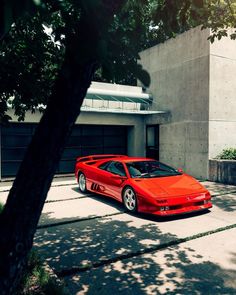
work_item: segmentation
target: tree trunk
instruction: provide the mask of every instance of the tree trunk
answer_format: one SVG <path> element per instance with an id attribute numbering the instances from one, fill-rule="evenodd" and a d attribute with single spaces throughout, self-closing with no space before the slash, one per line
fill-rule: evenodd
<path id="1" fill-rule="evenodd" d="M 80 108 L 97 66 L 97 54 L 101 51 L 102 37 L 107 35 L 109 26 L 114 14 L 124 5 L 125 0 L 102 0 L 98 2 L 99 4 L 99 14 L 97 11 L 97 5 L 93 5 L 85 1 L 81 4 L 84 9 L 81 13 L 79 23 L 71 21 L 71 16 L 67 15 L 66 20 L 68 23 L 66 37 L 66 50 L 64 63 L 58 77 L 46 110 L 36 130 L 9 194 L 7 202 L 3 211 L 0 217 L 0 289 L 1 295 L 7 295 L 16 294 L 17 287 L 27 260 L 28 253 L 32 247 L 33 239 L 41 212 L 57 166 L 65 145 L 66 140 L 76 119 L 80 112 Z"/>
<path id="2" fill-rule="evenodd" d="M 58 163 L 64 148 L 66 140 L 76 119 L 80 112 L 80 108 L 92 79 L 96 67 L 96 63 L 92 61 L 78 65 L 76 58 L 70 51 L 67 51 L 62 69 L 49 102 L 46 110 L 36 130 L 30 145 L 9 194 L 7 202 L 3 212 L 0 216 L 0 293 L 3 295 L 15 294 L 18 283 L 27 260 L 27 256 L 32 246 L 34 236 L 40 215 Z"/>

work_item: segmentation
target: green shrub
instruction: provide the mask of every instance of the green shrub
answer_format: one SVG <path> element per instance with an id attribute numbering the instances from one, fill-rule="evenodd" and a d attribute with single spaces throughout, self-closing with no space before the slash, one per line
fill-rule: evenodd
<path id="1" fill-rule="evenodd" d="M 236 160 L 236 148 L 228 148 L 226 149 L 225 149 L 215 158 L 220 159 Z"/>

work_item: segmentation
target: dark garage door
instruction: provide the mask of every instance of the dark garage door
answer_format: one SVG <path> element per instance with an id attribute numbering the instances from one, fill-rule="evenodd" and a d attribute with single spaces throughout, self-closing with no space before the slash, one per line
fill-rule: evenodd
<path id="1" fill-rule="evenodd" d="M 72 133 L 67 143 L 58 167 L 57 173 L 70 173 L 74 171 L 75 160 L 77 156 L 83 156 L 91 154 L 99 154 L 110 153 L 127 154 L 127 127 L 121 126 L 110 126 L 76 125 L 73 129 Z M 1 171 L 3 177 L 14 176 L 19 168 L 20 163 L 22 160 L 27 147 L 36 128 L 37 124 L 25 123 L 12 123 L 7 127 L 2 127 L 1 136 L 1 142 L 2 146 L 1 155 L 1 164 L 2 162 Z"/>

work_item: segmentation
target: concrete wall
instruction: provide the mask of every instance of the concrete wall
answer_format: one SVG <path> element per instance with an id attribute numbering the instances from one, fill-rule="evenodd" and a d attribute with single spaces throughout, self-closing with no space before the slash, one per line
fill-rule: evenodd
<path id="1" fill-rule="evenodd" d="M 236 161 L 234 160 L 210 160 L 209 163 L 209 180 L 223 183 L 236 185 Z"/>
<path id="2" fill-rule="evenodd" d="M 224 38 L 219 41 L 214 42 L 210 47 L 210 98 L 209 121 L 209 157 L 213 158 L 219 154 L 224 148 L 231 147 L 236 147 L 236 41 L 228 38 Z"/>
<path id="3" fill-rule="evenodd" d="M 160 160 L 175 166 L 183 168 L 186 172 L 200 178 L 206 178 L 208 174 L 208 131 L 209 109 L 209 59 L 210 45 L 207 39 L 209 35 L 209 30 L 202 31 L 199 27 L 182 34 L 164 43 L 141 52 L 141 64 L 147 69 L 151 76 L 151 85 L 149 90 L 153 95 L 154 98 L 153 109 L 159 109 L 171 112 L 170 123 L 161 125 L 160 128 Z"/>

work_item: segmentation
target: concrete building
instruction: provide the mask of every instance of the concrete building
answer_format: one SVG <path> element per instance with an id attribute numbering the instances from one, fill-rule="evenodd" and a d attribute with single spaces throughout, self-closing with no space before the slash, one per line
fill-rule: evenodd
<path id="1" fill-rule="evenodd" d="M 236 147 L 236 41 L 225 38 L 212 44 L 207 39 L 210 34 L 210 29 L 202 30 L 199 26 L 159 45 L 141 52 L 141 64 L 147 69 L 151 76 L 151 86 L 149 90 L 152 94 L 157 103 L 159 109 L 171 111 L 171 120 L 166 124 L 161 124 L 159 137 L 160 147 L 160 160 L 178 167 L 182 167 L 187 172 L 199 178 L 207 178 L 208 174 L 209 158 L 215 157 L 223 148 L 232 147 Z M 151 108 L 155 110 L 155 103 Z"/>
<path id="2" fill-rule="evenodd" d="M 75 126 L 69 139 L 58 167 L 58 173 L 64 173 L 73 172 L 76 157 L 91 154 L 114 153 L 153 157 L 173 166 L 182 168 L 188 173 L 200 178 L 208 178 L 209 158 L 216 156 L 224 147 L 236 147 L 236 42 L 225 38 L 221 41 L 211 44 L 207 39 L 210 34 L 209 30 L 202 30 L 195 28 L 159 45 L 141 52 L 141 63 L 150 73 L 152 82 L 150 88 L 144 92 L 141 87 L 136 87 L 94 82 L 88 92 Z M 15 175 L 41 115 L 40 113 L 32 114 L 27 114 L 24 123 L 19 123 L 13 112 L 9 112 L 13 119 L 10 126 L 1 128 L 1 178 Z"/>
<path id="3" fill-rule="evenodd" d="M 93 82 L 82 105 L 80 115 L 77 120 L 66 146 L 56 173 L 70 173 L 74 171 L 75 159 L 79 156 L 83 156 L 91 154 L 105 154 L 103 153 L 127 154 L 137 156 L 143 156 L 150 153 L 158 158 L 157 134 L 158 124 L 163 123 L 168 121 L 168 112 L 149 110 L 153 99 L 149 94 L 143 92 L 141 87 L 128 86 L 113 84 Z M 33 114 L 27 113 L 24 122 L 19 123 L 12 109 L 8 114 L 13 118 L 9 126 L 1 127 L 1 178 L 12 176 L 16 174 L 35 129 L 41 117 L 39 111 Z M 155 115 L 155 126 L 148 127 L 148 117 Z M 150 145 L 146 144 L 146 129 L 148 130 L 147 141 Z"/>

